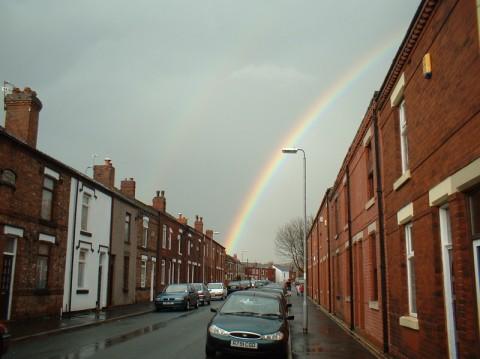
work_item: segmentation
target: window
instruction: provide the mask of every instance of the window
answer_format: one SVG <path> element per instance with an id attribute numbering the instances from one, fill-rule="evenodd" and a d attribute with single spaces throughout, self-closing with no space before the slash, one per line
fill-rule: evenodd
<path id="1" fill-rule="evenodd" d="M 378 277 L 377 256 L 376 243 L 376 239 L 375 235 L 371 235 L 369 238 L 370 244 L 370 248 L 371 270 L 371 279 L 372 283 L 371 288 L 371 300 L 374 301 L 378 301 Z"/>
<path id="2" fill-rule="evenodd" d="M 36 289 L 47 289 L 48 273 L 49 251 L 49 246 L 44 244 L 40 244 L 38 251 L 37 263 L 36 280 Z"/>
<path id="3" fill-rule="evenodd" d="M 0 178 L 0 183 L 12 186 L 13 187 L 17 186 L 16 185 L 16 173 L 9 169 L 5 169 L 0 172 L 1 173 Z"/>
<path id="4" fill-rule="evenodd" d="M 124 241 L 126 242 L 130 242 L 131 226 L 131 214 L 127 213 L 126 212 L 125 219 L 125 226 Z"/>
<path id="5" fill-rule="evenodd" d="M 165 225 L 163 225 L 162 232 L 162 248 L 166 249 L 166 240 L 167 226 Z"/>
<path id="6" fill-rule="evenodd" d="M 129 256 L 124 256 L 123 271 L 124 269 L 123 276 L 123 289 L 124 291 L 128 291 L 129 285 Z"/>
<path id="7" fill-rule="evenodd" d="M 372 150 L 371 141 L 366 147 L 366 151 L 367 173 L 367 195 L 368 199 L 370 199 L 374 197 L 374 188 L 373 161 Z"/>
<path id="8" fill-rule="evenodd" d="M 173 231 L 170 227 L 169 231 L 168 244 L 168 249 L 171 250 L 172 238 L 172 233 Z"/>
<path id="9" fill-rule="evenodd" d="M 335 232 L 337 236 L 339 232 L 339 217 L 338 200 L 338 196 L 337 196 L 334 201 L 334 209 L 335 219 L 334 217 L 335 223 Z"/>
<path id="10" fill-rule="evenodd" d="M 146 279 L 147 265 L 147 261 L 145 260 L 141 260 L 141 264 L 140 281 L 140 286 L 141 288 L 145 288 L 146 284 Z"/>
<path id="11" fill-rule="evenodd" d="M 403 99 L 399 106 L 399 117 L 400 137 L 401 155 L 402 175 L 409 169 L 408 146 L 408 141 L 407 134 L 408 134 L 406 117 L 405 110 L 405 102 Z"/>
<path id="12" fill-rule="evenodd" d="M 181 241 L 182 239 L 180 233 L 177 237 L 178 241 L 178 254 L 181 255 L 182 255 L 181 250 Z"/>
<path id="13" fill-rule="evenodd" d="M 149 222 L 148 218 L 144 217 L 143 222 L 143 247 L 146 248 L 148 244 L 148 228 Z"/>
<path id="14" fill-rule="evenodd" d="M 88 252 L 87 249 L 80 249 L 79 255 L 78 268 L 78 279 L 77 284 L 78 288 L 85 288 L 86 286 L 85 280 L 86 264 L 87 256 Z"/>
<path id="15" fill-rule="evenodd" d="M 81 230 L 84 231 L 88 231 L 88 223 L 89 215 L 90 201 L 91 197 L 89 194 L 83 193 L 82 204 L 81 224 Z"/>
<path id="16" fill-rule="evenodd" d="M 407 269 L 407 278 L 408 294 L 409 314 L 415 317 L 417 316 L 416 297 L 415 272 L 414 257 L 414 253 L 412 231 L 412 225 L 413 224 L 409 223 L 404 226 L 405 236 L 406 249 Z"/>
<path id="17" fill-rule="evenodd" d="M 45 220 L 51 220 L 52 218 L 53 199 L 54 181 L 51 177 L 44 177 L 42 195 L 41 218 Z M 83 219 L 82 222 L 83 225 Z"/>
<path id="18" fill-rule="evenodd" d="M 161 262 L 161 283 L 162 285 L 165 284 L 165 274 L 166 264 L 164 259 L 162 259 Z"/>
<path id="19" fill-rule="evenodd" d="M 190 240 L 188 240 L 187 245 L 187 255 L 190 255 L 191 251 L 191 244 Z"/>

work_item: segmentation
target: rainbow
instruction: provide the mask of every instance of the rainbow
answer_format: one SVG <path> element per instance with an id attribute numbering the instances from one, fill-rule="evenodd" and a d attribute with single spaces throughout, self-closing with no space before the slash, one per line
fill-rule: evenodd
<path id="1" fill-rule="evenodd" d="M 348 89 L 379 59 L 386 55 L 391 53 L 399 44 L 400 34 L 396 33 L 395 36 L 390 37 L 388 41 L 375 49 L 355 64 L 337 81 L 321 94 L 313 104 L 299 117 L 295 121 L 296 126 L 292 129 L 287 137 L 275 149 L 270 159 L 264 168 L 260 172 L 229 229 L 225 245 L 227 253 L 233 253 L 236 245 L 246 224 L 251 216 L 262 194 L 275 173 L 280 166 L 285 156 L 281 151 L 281 148 L 288 147 L 294 147 L 313 125 L 315 121 L 319 120 Z"/>

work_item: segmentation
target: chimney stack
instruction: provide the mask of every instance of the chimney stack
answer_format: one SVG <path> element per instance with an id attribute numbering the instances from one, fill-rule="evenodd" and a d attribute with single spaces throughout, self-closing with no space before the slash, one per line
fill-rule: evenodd
<path id="1" fill-rule="evenodd" d="M 154 209 L 158 210 L 157 211 L 165 213 L 166 211 L 166 204 L 165 191 L 161 190 L 163 191 L 157 191 L 156 193 L 156 197 L 154 197 L 152 202 L 153 204 Z"/>
<path id="2" fill-rule="evenodd" d="M 203 233 L 203 217 L 199 217 L 197 214 L 196 219 L 194 226 L 195 230 L 201 233 Z"/>
<path id="3" fill-rule="evenodd" d="M 207 237 L 210 237 L 208 238 L 213 239 L 213 233 L 214 231 L 209 229 L 205 231 L 207 232 L 205 233 Z"/>
<path id="4" fill-rule="evenodd" d="M 15 87 L 13 89 L 11 94 L 6 94 L 4 103 L 6 112 L 5 123 L 5 131 L 34 148 L 36 147 L 38 132 L 38 127 L 39 113 L 42 108 L 42 102 L 36 97 L 36 92 L 27 87 L 25 87 L 23 91 Z"/>
<path id="5" fill-rule="evenodd" d="M 115 169 L 112 164 L 112 162 L 110 158 L 105 158 L 104 163 L 103 165 L 95 165 L 94 168 L 94 179 L 99 182 L 108 187 L 114 188 L 115 176 Z"/>
<path id="6" fill-rule="evenodd" d="M 125 179 L 121 181 L 121 184 L 120 191 L 127 196 L 132 198 L 135 199 L 135 195 L 136 185 L 135 180 L 132 178 L 129 179 L 125 178 Z"/>
<path id="7" fill-rule="evenodd" d="M 186 225 L 188 224 L 188 218 L 183 216 L 182 213 L 179 213 L 178 215 L 178 219 L 177 219 L 179 223 Z"/>

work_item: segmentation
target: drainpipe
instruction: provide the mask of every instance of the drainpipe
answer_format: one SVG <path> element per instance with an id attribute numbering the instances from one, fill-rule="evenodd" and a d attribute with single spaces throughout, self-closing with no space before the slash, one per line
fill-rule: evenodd
<path id="1" fill-rule="evenodd" d="M 350 178 L 349 169 L 347 163 L 346 169 L 347 191 L 347 205 L 348 227 L 348 232 L 349 254 L 349 273 L 350 281 L 349 285 L 350 291 L 350 330 L 355 330 L 354 319 L 354 308 L 353 275 L 353 248 L 351 226 L 351 214 L 350 191 Z"/>
<path id="2" fill-rule="evenodd" d="M 114 196 L 112 193 L 111 202 L 111 217 L 109 241 L 109 259 L 107 269 L 107 281 L 108 285 L 107 294 L 107 308 L 110 304 L 111 305 L 113 286 L 113 278 L 109 277 L 111 276 L 112 256 L 112 248 L 113 230 L 114 208 Z"/>
<path id="3" fill-rule="evenodd" d="M 328 307 L 329 313 L 332 313 L 331 292 L 331 284 L 332 286 L 331 279 L 332 281 L 331 272 L 331 263 L 330 242 L 330 215 L 329 217 L 330 211 L 330 203 L 329 199 L 330 195 L 330 189 L 328 189 L 326 193 L 327 203 L 327 212 L 326 210 L 327 216 L 327 249 L 328 271 Z"/>
<path id="4" fill-rule="evenodd" d="M 73 273 L 74 253 L 75 249 L 76 231 L 77 210 L 78 204 L 79 179 L 77 177 L 76 179 L 77 183 L 76 184 L 75 205 L 74 209 L 72 237 L 72 245 L 70 273 L 70 285 L 68 311 L 71 312 L 71 307 L 72 297 L 73 287 L 72 289 L 73 283 Z"/>
<path id="5" fill-rule="evenodd" d="M 383 198 L 382 181 L 380 161 L 379 134 L 377 112 L 376 104 L 374 104 L 372 119 L 374 130 L 375 162 L 375 170 L 377 179 L 376 183 L 377 187 L 378 215 L 379 225 L 380 259 L 381 288 L 382 306 L 383 351 L 388 354 L 389 348 L 388 315 L 387 287 L 386 280 L 386 256 L 384 228 L 384 209 Z M 376 101 L 377 94 L 375 94 L 375 99 Z"/>

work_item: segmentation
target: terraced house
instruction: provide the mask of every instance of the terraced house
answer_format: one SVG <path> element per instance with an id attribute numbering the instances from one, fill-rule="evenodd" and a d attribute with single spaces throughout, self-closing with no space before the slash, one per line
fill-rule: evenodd
<path id="1" fill-rule="evenodd" d="M 347 326 L 379 349 L 401 358 L 475 358 L 480 354 L 480 246 L 478 238 L 480 218 L 480 147 L 477 142 L 480 137 L 480 31 L 479 3 L 472 0 L 422 1 L 380 89 L 373 97 L 332 188 L 326 194 L 309 235 L 309 271 L 318 271 L 317 276 L 312 273 L 309 280 L 309 295 L 323 307 L 345 322 Z M 328 238 L 321 238 L 319 233 L 322 224 L 328 228 Z M 326 291 L 330 294 L 327 300 L 317 293 Z M 320 246 L 328 249 L 320 255 Z"/>

